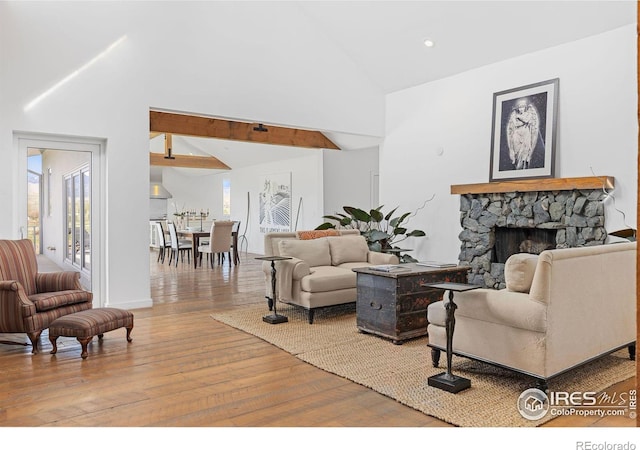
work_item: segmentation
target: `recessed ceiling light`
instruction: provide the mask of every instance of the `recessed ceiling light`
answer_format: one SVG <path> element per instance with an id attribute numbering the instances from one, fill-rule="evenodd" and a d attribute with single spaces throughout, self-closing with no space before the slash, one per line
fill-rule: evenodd
<path id="1" fill-rule="evenodd" d="M 427 38 L 423 42 L 426 47 L 433 47 L 435 44 L 436 43 L 432 40 Z"/>

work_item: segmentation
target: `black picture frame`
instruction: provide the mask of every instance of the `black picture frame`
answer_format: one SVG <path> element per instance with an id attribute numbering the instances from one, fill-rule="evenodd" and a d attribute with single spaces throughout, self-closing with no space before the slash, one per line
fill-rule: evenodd
<path id="1" fill-rule="evenodd" d="M 556 141 L 559 77 L 549 80 L 494 93 L 493 98 L 492 129 L 490 169 L 490 182 L 536 178 L 549 178 L 555 176 Z"/>

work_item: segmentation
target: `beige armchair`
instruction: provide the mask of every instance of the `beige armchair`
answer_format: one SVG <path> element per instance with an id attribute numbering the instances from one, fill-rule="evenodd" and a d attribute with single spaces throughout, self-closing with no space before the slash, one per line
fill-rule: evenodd
<path id="1" fill-rule="evenodd" d="M 0 333 L 26 333 L 32 343 L 33 353 L 37 353 L 39 338 L 43 330 L 48 328 L 50 323 L 61 316 L 92 308 L 92 293 L 81 288 L 79 280 L 79 273 L 71 271 L 43 273 L 38 273 L 35 251 L 31 240 L 0 240 Z"/>
<path id="2" fill-rule="evenodd" d="M 536 379 L 539 386 L 546 389 L 548 380 L 589 361 L 628 346 L 631 359 L 635 359 L 636 323 L 636 242 L 543 251 L 540 255 L 520 254 L 512 255 L 505 264 L 506 288 L 501 290 L 483 288 L 454 294 L 455 309 L 455 328 L 453 338 L 453 354 L 479 360 L 520 372 Z M 434 366 L 438 366 L 440 352 L 446 350 L 445 305 L 449 298 L 445 295 L 445 300 L 428 306 L 428 333 Z"/>

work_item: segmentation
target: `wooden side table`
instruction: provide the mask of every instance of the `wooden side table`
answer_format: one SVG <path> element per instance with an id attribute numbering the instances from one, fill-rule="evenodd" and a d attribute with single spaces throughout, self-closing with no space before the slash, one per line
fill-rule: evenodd
<path id="1" fill-rule="evenodd" d="M 275 262 L 278 261 L 288 260 L 292 259 L 291 257 L 277 256 L 267 256 L 263 257 L 256 257 L 257 260 L 270 261 L 271 263 L 271 277 L 272 295 L 271 299 L 267 296 L 270 311 L 273 305 L 273 313 L 263 317 L 263 321 L 273 324 L 288 322 L 288 317 L 277 314 L 277 309 L 276 302 L 277 304 L 276 287 L 276 273 Z"/>
<path id="2" fill-rule="evenodd" d="M 452 371 L 453 339 L 455 324 L 455 311 L 457 307 L 453 300 L 454 296 L 454 292 L 462 292 L 480 288 L 482 286 L 460 283 L 441 283 L 429 284 L 428 286 L 434 288 L 449 291 L 449 302 L 445 305 L 446 311 L 446 320 L 445 320 L 447 344 L 446 348 L 447 360 L 447 371 L 428 378 L 428 385 L 434 387 L 445 390 L 449 392 L 456 393 L 471 387 L 471 381 L 466 378 L 454 375 Z"/>
<path id="3" fill-rule="evenodd" d="M 427 335 L 427 308 L 429 304 L 442 300 L 443 290 L 428 287 L 429 283 L 455 282 L 462 283 L 467 282 L 468 267 L 458 266 L 443 268 L 425 267 L 412 263 L 400 264 L 405 270 L 394 272 L 385 272 L 373 270 L 369 266 L 351 269 L 357 273 L 356 325 L 359 331 L 376 335 L 389 339 L 395 344 L 401 344 L 406 340 Z"/>

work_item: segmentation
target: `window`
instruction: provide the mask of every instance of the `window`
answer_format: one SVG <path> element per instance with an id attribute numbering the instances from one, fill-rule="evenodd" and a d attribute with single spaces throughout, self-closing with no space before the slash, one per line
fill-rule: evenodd
<path id="1" fill-rule="evenodd" d="M 223 179 L 223 216 L 228 217 L 230 216 L 230 201 L 231 203 L 230 194 L 230 180 L 228 179 Z"/>
<path id="2" fill-rule="evenodd" d="M 89 165 L 64 176 L 66 200 L 65 198 L 65 234 L 66 240 L 65 259 L 75 266 L 88 271 L 91 267 L 91 182 Z"/>

